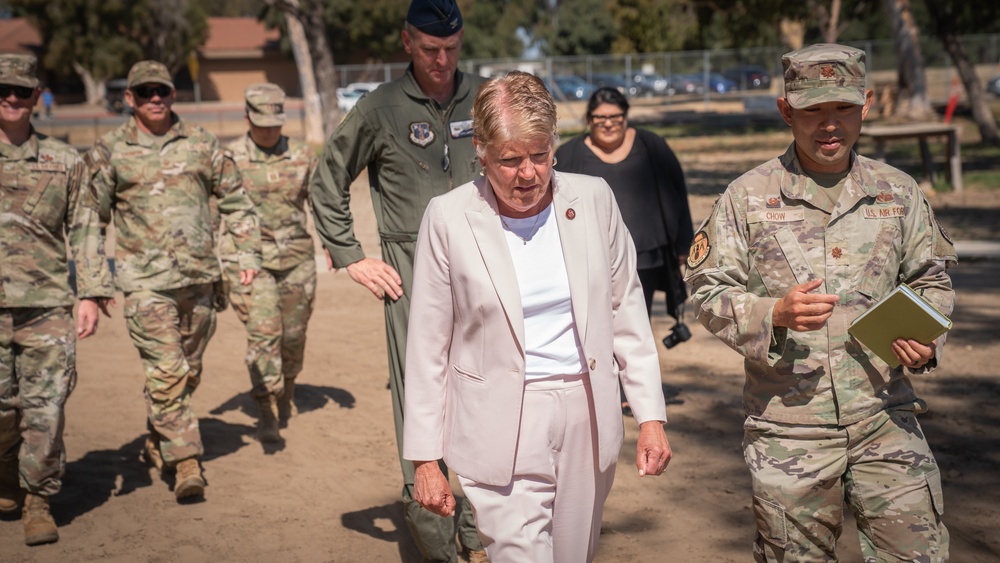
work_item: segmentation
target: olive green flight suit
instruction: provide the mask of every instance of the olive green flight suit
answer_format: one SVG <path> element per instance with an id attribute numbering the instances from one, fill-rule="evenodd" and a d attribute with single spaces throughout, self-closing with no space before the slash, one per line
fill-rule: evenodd
<path id="1" fill-rule="evenodd" d="M 415 243 L 423 213 L 430 199 L 476 178 L 480 169 L 472 142 L 471 108 L 482 78 L 460 72 L 456 74 L 456 93 L 444 107 L 423 94 L 414 77 L 412 65 L 402 77 L 383 85 L 360 100 L 326 143 L 311 188 L 317 231 L 336 268 L 343 268 L 366 257 L 355 235 L 349 204 L 351 183 L 367 166 L 373 205 L 378 225 L 383 260 L 397 270 L 402 280 L 403 295 L 399 300 L 384 299 L 389 371 L 396 434 L 404 480 L 403 496 L 407 523 L 425 559 L 435 561 L 457 561 L 453 521 L 420 508 L 413 500 L 413 464 L 402 458 L 403 390 L 406 339 Z M 459 524 L 460 541 L 467 549 L 482 549 L 469 506 L 465 500 Z"/>

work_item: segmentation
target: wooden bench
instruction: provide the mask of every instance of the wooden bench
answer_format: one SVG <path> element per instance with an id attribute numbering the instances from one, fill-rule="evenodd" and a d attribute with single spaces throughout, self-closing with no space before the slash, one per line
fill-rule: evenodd
<path id="1" fill-rule="evenodd" d="M 936 181 L 932 158 L 927 141 L 927 137 L 946 137 L 949 165 L 947 171 L 949 180 L 955 191 L 959 192 L 963 190 L 962 177 L 962 170 L 958 137 L 961 128 L 956 125 L 941 123 L 915 123 L 911 124 L 863 126 L 861 136 L 871 138 L 875 143 L 875 159 L 885 163 L 885 145 L 887 140 L 910 139 L 917 139 L 919 143 L 926 177 L 932 184 Z"/>

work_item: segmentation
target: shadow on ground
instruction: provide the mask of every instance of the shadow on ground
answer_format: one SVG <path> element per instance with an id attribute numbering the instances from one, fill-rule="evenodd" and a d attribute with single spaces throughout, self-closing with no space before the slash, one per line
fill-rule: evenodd
<path id="1" fill-rule="evenodd" d="M 370 508 L 358 511 L 345 513 L 341 516 L 341 523 L 343 527 L 366 535 L 375 539 L 397 544 L 401 562 L 421 562 L 422 557 L 407 528 L 404 518 L 404 504 L 400 501 L 394 503 Z"/>

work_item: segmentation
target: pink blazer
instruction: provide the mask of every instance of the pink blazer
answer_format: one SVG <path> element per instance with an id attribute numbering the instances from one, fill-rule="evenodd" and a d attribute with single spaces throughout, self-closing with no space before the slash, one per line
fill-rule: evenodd
<path id="1" fill-rule="evenodd" d="M 520 294 L 492 189 L 484 177 L 431 200 L 424 215 L 417 240 L 407 345 L 403 456 L 410 460 L 444 460 L 457 474 L 481 483 L 502 487 L 511 481 L 520 419 L 524 381 L 524 326 Z M 610 188 L 603 179 L 581 175 L 553 172 L 553 205 L 568 274 L 572 305 L 589 372 L 596 410 L 600 469 L 606 469 L 617 460 L 623 440 L 623 426 L 618 387 L 619 377 L 637 422 L 666 419 L 659 364 L 636 269 L 636 252 Z"/>

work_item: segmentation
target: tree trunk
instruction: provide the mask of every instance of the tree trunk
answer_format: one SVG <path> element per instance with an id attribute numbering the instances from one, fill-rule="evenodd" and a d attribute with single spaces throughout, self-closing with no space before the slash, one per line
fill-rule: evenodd
<path id="1" fill-rule="evenodd" d="M 829 43 L 836 43 L 840 32 L 841 32 L 839 18 L 842 4 L 841 0 L 831 0 L 829 9 L 828 10 L 823 0 L 810 0 L 809 5 L 814 18 L 823 35 L 824 42 Z"/>
<path id="2" fill-rule="evenodd" d="M 100 106 L 104 103 L 106 92 L 105 81 L 97 79 L 86 69 L 80 64 L 74 61 L 72 64 L 74 70 L 80 77 L 85 89 L 86 101 L 88 105 Z"/>
<path id="3" fill-rule="evenodd" d="M 288 30 L 289 38 L 299 74 L 305 109 L 304 133 L 306 142 L 312 145 L 322 144 L 326 140 L 324 133 L 322 105 L 320 97 L 317 91 L 312 61 L 303 27 L 300 21 L 286 13 L 285 17 Z"/>
<path id="4" fill-rule="evenodd" d="M 336 91 L 339 86 L 332 51 L 327 40 L 324 16 L 324 2 L 320 0 L 305 0 L 305 17 L 302 23 L 306 34 L 309 39 L 308 43 L 313 64 L 314 74 L 323 111 L 324 118 L 323 122 L 324 136 L 331 135 L 341 120 Z"/>
<path id="5" fill-rule="evenodd" d="M 804 22 L 799 20 L 794 20 L 787 18 L 781 18 L 779 25 L 779 32 L 781 43 L 790 50 L 797 50 L 802 48 L 804 44 L 805 28 Z"/>
<path id="6" fill-rule="evenodd" d="M 311 60 L 316 93 L 321 107 L 319 120 L 323 125 L 323 138 L 330 136 L 340 121 L 340 113 L 337 103 L 336 90 L 338 86 L 333 57 L 326 35 L 324 16 L 324 5 L 322 0 L 265 0 L 266 4 L 279 10 L 289 18 L 297 20 L 300 24 L 307 43 L 309 56 Z M 304 87 L 307 107 L 310 101 Z"/>
<path id="7" fill-rule="evenodd" d="M 971 63 L 959 38 L 956 33 L 952 15 L 935 0 L 924 0 L 930 15 L 935 22 L 938 37 L 951 57 L 965 88 L 974 119 L 977 125 L 982 141 L 991 144 L 1000 144 L 1000 131 L 998 131 L 997 123 L 988 103 L 983 86 Z"/>
<path id="8" fill-rule="evenodd" d="M 931 119 L 935 116 L 927 92 L 925 64 L 920 45 L 919 31 L 911 10 L 910 0 L 883 0 L 883 5 L 891 21 L 897 57 L 898 84 L 898 93 L 895 108 L 895 115 L 905 121 L 922 121 Z"/>

